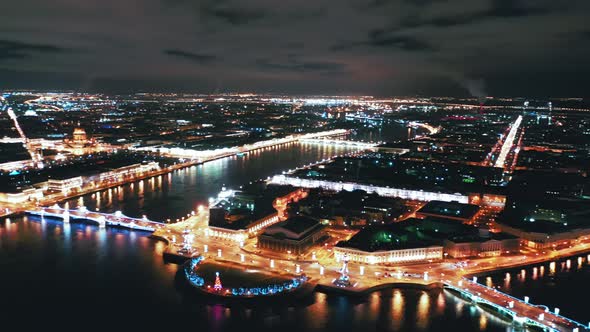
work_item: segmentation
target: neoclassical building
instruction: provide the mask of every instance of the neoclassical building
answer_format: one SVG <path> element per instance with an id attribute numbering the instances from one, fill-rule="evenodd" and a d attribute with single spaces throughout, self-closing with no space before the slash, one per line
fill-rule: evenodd
<path id="1" fill-rule="evenodd" d="M 300 216 L 296 216 L 266 228 L 262 234 L 258 236 L 258 248 L 264 249 L 268 249 L 279 252 L 288 252 L 297 255 L 303 254 L 311 247 L 315 244 L 327 238 L 327 234 L 325 230 L 325 225 L 323 225 L 316 220 L 311 218 Z"/>

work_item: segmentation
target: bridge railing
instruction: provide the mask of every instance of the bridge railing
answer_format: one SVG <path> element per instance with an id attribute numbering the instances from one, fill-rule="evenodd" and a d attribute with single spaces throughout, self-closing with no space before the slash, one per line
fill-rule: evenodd
<path id="1" fill-rule="evenodd" d="M 119 219 L 123 220 L 127 219 L 136 222 L 141 222 L 155 224 L 160 225 L 164 225 L 164 223 L 150 220 L 146 218 L 139 218 L 131 217 L 124 215 L 119 211 L 117 211 L 114 213 L 109 213 L 94 211 L 89 211 L 84 207 L 77 209 L 66 209 L 57 205 L 47 207 L 43 207 L 40 209 L 46 212 L 51 209 L 56 210 L 68 211 L 72 217 L 72 213 L 79 213 L 81 212 L 85 214 L 94 214 L 100 216 L 110 216 Z"/>
<path id="2" fill-rule="evenodd" d="M 526 305 L 532 306 L 539 307 L 539 306 L 515 297 L 506 293 L 500 291 L 494 288 L 488 286 L 469 279 L 464 277 L 463 280 L 469 283 L 475 284 L 481 287 L 503 295 L 513 300 Z M 559 313 L 551 312 L 549 309 L 548 313 L 555 316 L 565 320 L 574 325 L 586 330 L 590 330 L 590 323 L 587 325 L 581 323 L 574 320 L 561 315 Z M 544 307 L 548 308 L 547 306 Z"/>
<path id="3" fill-rule="evenodd" d="M 536 325 L 542 328 L 551 332 L 556 332 L 559 331 L 535 319 L 528 317 L 522 317 L 518 316 L 516 312 L 510 308 L 505 307 L 499 304 L 486 299 L 468 290 L 461 288 L 450 283 L 445 282 L 445 285 L 449 288 L 453 289 L 459 292 L 469 294 L 474 297 L 477 298 L 477 302 L 484 303 L 490 305 L 508 313 L 512 315 L 515 319 L 519 319 L 530 324 Z M 468 279 L 467 282 L 471 282 Z"/>

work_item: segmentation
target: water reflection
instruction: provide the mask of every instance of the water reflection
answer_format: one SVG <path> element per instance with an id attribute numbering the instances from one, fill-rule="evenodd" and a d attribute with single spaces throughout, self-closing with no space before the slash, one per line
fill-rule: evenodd
<path id="1" fill-rule="evenodd" d="M 393 317 L 392 326 L 393 330 L 399 331 L 404 322 L 404 298 L 400 289 L 396 289 L 393 291 L 392 304 L 392 319 Z"/>
<path id="2" fill-rule="evenodd" d="M 481 315 L 479 321 L 479 328 L 482 332 L 483 331 L 487 329 L 487 317 L 485 315 Z"/>
<path id="3" fill-rule="evenodd" d="M 436 311 L 439 315 L 443 313 L 446 305 L 445 296 L 444 298 L 443 292 L 440 292 L 437 297 L 437 300 Z"/>
<path id="4" fill-rule="evenodd" d="M 417 308 L 417 328 L 424 330 L 428 327 L 430 318 L 429 311 L 430 313 L 430 298 L 427 292 L 423 292 L 420 296 Z"/>
<path id="5" fill-rule="evenodd" d="M 64 248 L 67 254 L 70 252 L 71 248 L 72 237 L 71 230 L 71 224 L 69 223 L 63 223 L 62 226 L 63 234 Z M 56 226 L 56 230 L 59 231 L 59 230 Z"/>

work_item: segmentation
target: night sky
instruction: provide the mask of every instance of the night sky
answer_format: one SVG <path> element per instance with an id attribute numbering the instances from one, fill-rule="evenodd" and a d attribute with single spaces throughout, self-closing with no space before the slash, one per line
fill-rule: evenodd
<path id="1" fill-rule="evenodd" d="M 555 97 L 560 96 L 589 97 L 590 49 L 590 0 L 247 0 L 4 0 L 0 5 L 0 88 L 67 89 L 111 92 L 174 91 L 205 93 L 240 92 L 259 92 L 301 94 L 368 94 L 380 96 L 407 95 L 447 95 Z"/>

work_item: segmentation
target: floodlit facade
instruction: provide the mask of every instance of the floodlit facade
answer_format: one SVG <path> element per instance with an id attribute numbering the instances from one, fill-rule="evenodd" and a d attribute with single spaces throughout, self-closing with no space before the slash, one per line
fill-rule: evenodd
<path id="1" fill-rule="evenodd" d="M 430 246 L 429 247 L 401 249 L 395 250 L 369 252 L 353 248 L 341 247 L 334 247 L 334 252 L 335 258 L 339 261 L 346 258 L 350 261 L 361 263 L 374 264 L 399 263 L 422 262 L 427 262 L 437 260 L 442 260 L 443 256 L 443 246 Z"/>
<path id="2" fill-rule="evenodd" d="M 399 197 L 404 199 L 426 201 L 439 200 L 449 202 L 454 201 L 465 204 L 469 203 L 469 196 L 457 193 L 452 194 L 448 193 L 434 192 L 396 188 L 384 187 L 347 182 L 340 182 L 306 179 L 283 175 L 276 175 L 271 179 L 270 183 L 284 185 L 291 185 L 296 187 L 313 188 L 322 188 L 335 191 L 347 190 L 345 191 L 362 190 L 371 193 L 376 193 L 381 196 L 392 197 Z"/>
<path id="3" fill-rule="evenodd" d="M 100 182 L 115 182 L 122 181 L 129 177 L 140 175 L 145 172 L 157 171 L 161 168 L 157 162 L 150 162 L 146 164 L 135 164 L 115 169 L 111 171 L 100 173 L 99 178 Z"/>
<path id="4" fill-rule="evenodd" d="M 445 250 L 450 257 L 458 258 L 471 257 L 477 256 L 482 257 L 499 256 L 505 253 L 518 253 L 520 248 L 520 239 L 515 237 L 514 238 L 504 239 L 502 240 L 490 239 L 486 241 L 468 241 L 462 242 L 450 240 L 445 240 Z"/>
<path id="5" fill-rule="evenodd" d="M 245 228 L 237 229 L 233 229 L 224 227 L 216 226 L 209 226 L 205 231 L 205 235 L 208 236 L 240 242 L 244 242 L 247 238 L 255 236 L 259 231 L 271 225 L 275 224 L 280 221 L 277 212 L 260 219 L 250 224 Z"/>
<path id="6" fill-rule="evenodd" d="M 13 193 L 0 193 L 0 203 L 6 203 L 17 204 L 24 203 L 31 200 L 39 199 L 43 199 L 43 190 L 40 188 L 28 188 L 19 192 Z"/>
<path id="7" fill-rule="evenodd" d="M 50 191 L 61 191 L 62 193 L 66 193 L 75 189 L 79 189 L 83 184 L 83 180 L 81 176 L 65 179 L 49 179 L 47 182 L 47 189 Z"/>

